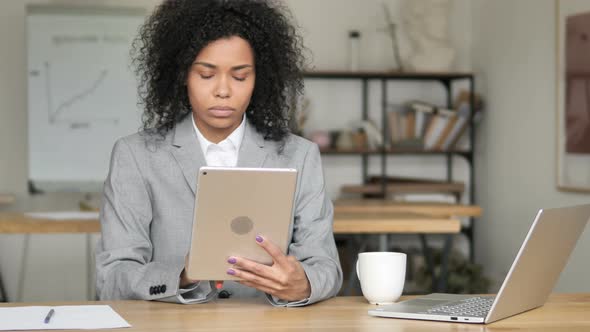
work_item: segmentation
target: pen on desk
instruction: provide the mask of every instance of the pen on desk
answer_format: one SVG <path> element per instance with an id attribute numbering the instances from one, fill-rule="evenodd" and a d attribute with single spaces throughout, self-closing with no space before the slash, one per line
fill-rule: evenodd
<path id="1" fill-rule="evenodd" d="M 46 316 L 44 320 L 44 323 L 47 324 L 49 323 L 55 311 L 53 310 L 55 309 L 50 309 L 50 310 Z"/>

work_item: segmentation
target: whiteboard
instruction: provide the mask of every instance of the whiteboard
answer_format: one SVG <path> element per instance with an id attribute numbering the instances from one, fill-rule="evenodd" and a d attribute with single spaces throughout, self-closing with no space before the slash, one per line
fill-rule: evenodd
<path id="1" fill-rule="evenodd" d="M 27 6 L 26 25 L 27 29 L 28 83 L 28 134 L 29 180 L 39 189 L 50 191 L 89 191 L 99 190 L 108 172 L 110 153 L 116 139 L 138 131 L 141 125 L 141 111 L 137 104 L 137 86 L 129 54 L 132 42 L 145 18 L 145 9 L 38 6 Z"/>

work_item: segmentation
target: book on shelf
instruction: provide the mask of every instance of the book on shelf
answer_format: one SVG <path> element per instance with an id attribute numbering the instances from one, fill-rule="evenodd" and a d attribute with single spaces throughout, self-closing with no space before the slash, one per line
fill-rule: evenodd
<path id="1" fill-rule="evenodd" d="M 455 148 L 459 140 L 469 128 L 472 116 L 470 99 L 471 95 L 466 91 L 461 91 L 456 98 L 452 109 L 442 107 L 420 100 L 412 100 L 402 104 L 392 104 L 388 106 L 387 123 L 388 135 L 385 139 L 387 144 L 392 146 L 394 150 L 398 148 L 409 148 L 430 151 L 448 151 Z M 480 96 L 475 96 L 476 113 L 472 115 L 475 119 L 479 114 L 482 104 Z"/>
<path id="2" fill-rule="evenodd" d="M 400 117 L 399 113 L 402 110 L 396 105 L 390 105 L 387 112 L 388 128 L 389 137 L 387 138 L 389 142 L 393 145 L 395 145 L 402 140 L 400 129 Z"/>
<path id="3" fill-rule="evenodd" d="M 411 111 L 405 105 L 397 104 L 392 104 L 388 106 L 387 119 L 387 126 L 389 137 L 387 137 L 388 141 L 391 145 L 395 146 L 401 142 L 405 141 L 409 138 L 411 133 L 408 128 L 408 123 L 412 121 L 409 117 L 408 113 Z"/>
<path id="4" fill-rule="evenodd" d="M 457 111 L 457 115 L 456 120 L 449 132 L 446 138 L 440 146 L 440 150 L 448 150 L 452 147 L 456 146 L 459 139 L 466 131 L 469 126 L 471 112 L 470 108 L 468 104 L 462 104 Z"/>
<path id="5" fill-rule="evenodd" d="M 416 114 L 416 113 L 410 110 L 409 110 L 404 113 L 405 120 L 405 124 L 404 139 L 406 140 L 415 138 Z"/>
<path id="6" fill-rule="evenodd" d="M 387 127 L 389 135 L 388 142 L 393 148 L 412 149 L 422 150 L 423 146 L 423 142 L 420 134 L 422 129 L 420 127 L 424 122 L 424 116 L 421 115 L 414 112 L 406 105 L 389 105 L 387 116 Z"/>
<path id="7" fill-rule="evenodd" d="M 420 108 L 414 108 L 415 113 L 416 115 L 415 130 L 415 134 L 414 138 L 417 139 L 421 139 L 424 135 L 425 129 L 434 114 L 434 110 L 428 110 Z"/>
<path id="8" fill-rule="evenodd" d="M 457 111 L 458 119 L 454 127 L 451 131 L 448 138 L 442 146 L 442 150 L 447 150 L 458 146 L 460 140 L 468 130 L 471 123 L 476 124 L 480 121 L 483 113 L 482 111 L 484 104 L 481 97 L 476 94 L 473 97 L 474 107 L 472 108 L 470 99 L 472 95 L 466 90 L 462 90 L 455 99 L 454 103 L 454 107 Z M 473 108 L 474 112 L 471 112 Z"/>
<path id="9" fill-rule="evenodd" d="M 455 126 L 457 122 L 459 116 L 455 113 L 449 118 L 447 123 L 445 127 L 432 150 L 440 151 L 444 151 L 443 146 L 449 138 L 449 136 L 452 130 Z"/>
<path id="10" fill-rule="evenodd" d="M 366 135 L 367 139 L 367 148 L 372 149 L 377 149 L 382 146 L 384 142 L 381 130 L 379 130 L 373 121 L 369 120 L 365 120 L 361 122 L 360 127 Z"/>
<path id="11" fill-rule="evenodd" d="M 439 108 L 432 117 L 425 131 L 424 136 L 424 146 L 425 150 L 438 150 L 440 145 L 444 142 L 456 120 L 457 115 L 456 112 L 452 110 Z"/>
<path id="12" fill-rule="evenodd" d="M 416 114 L 416 127 L 415 125 L 416 138 L 420 138 L 423 137 L 426 128 L 432 116 L 436 113 L 438 108 L 432 104 L 416 100 L 414 100 L 407 103 L 409 108 Z"/>

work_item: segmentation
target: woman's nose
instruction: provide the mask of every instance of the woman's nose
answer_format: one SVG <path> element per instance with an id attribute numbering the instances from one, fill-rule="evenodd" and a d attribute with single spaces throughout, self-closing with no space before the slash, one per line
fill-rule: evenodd
<path id="1" fill-rule="evenodd" d="M 222 77 L 218 82 L 215 92 L 215 96 L 221 98 L 227 98 L 231 96 L 231 91 L 230 87 L 228 83 L 228 79 L 224 77 Z"/>

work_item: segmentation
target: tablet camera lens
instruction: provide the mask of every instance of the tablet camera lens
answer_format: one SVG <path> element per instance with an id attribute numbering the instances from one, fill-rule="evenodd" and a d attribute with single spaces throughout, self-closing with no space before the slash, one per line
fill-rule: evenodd
<path id="1" fill-rule="evenodd" d="M 243 235 L 249 233 L 253 228 L 254 223 L 251 219 L 246 216 L 240 216 L 238 217 L 233 219 L 230 226 L 233 232 L 239 235 Z"/>

